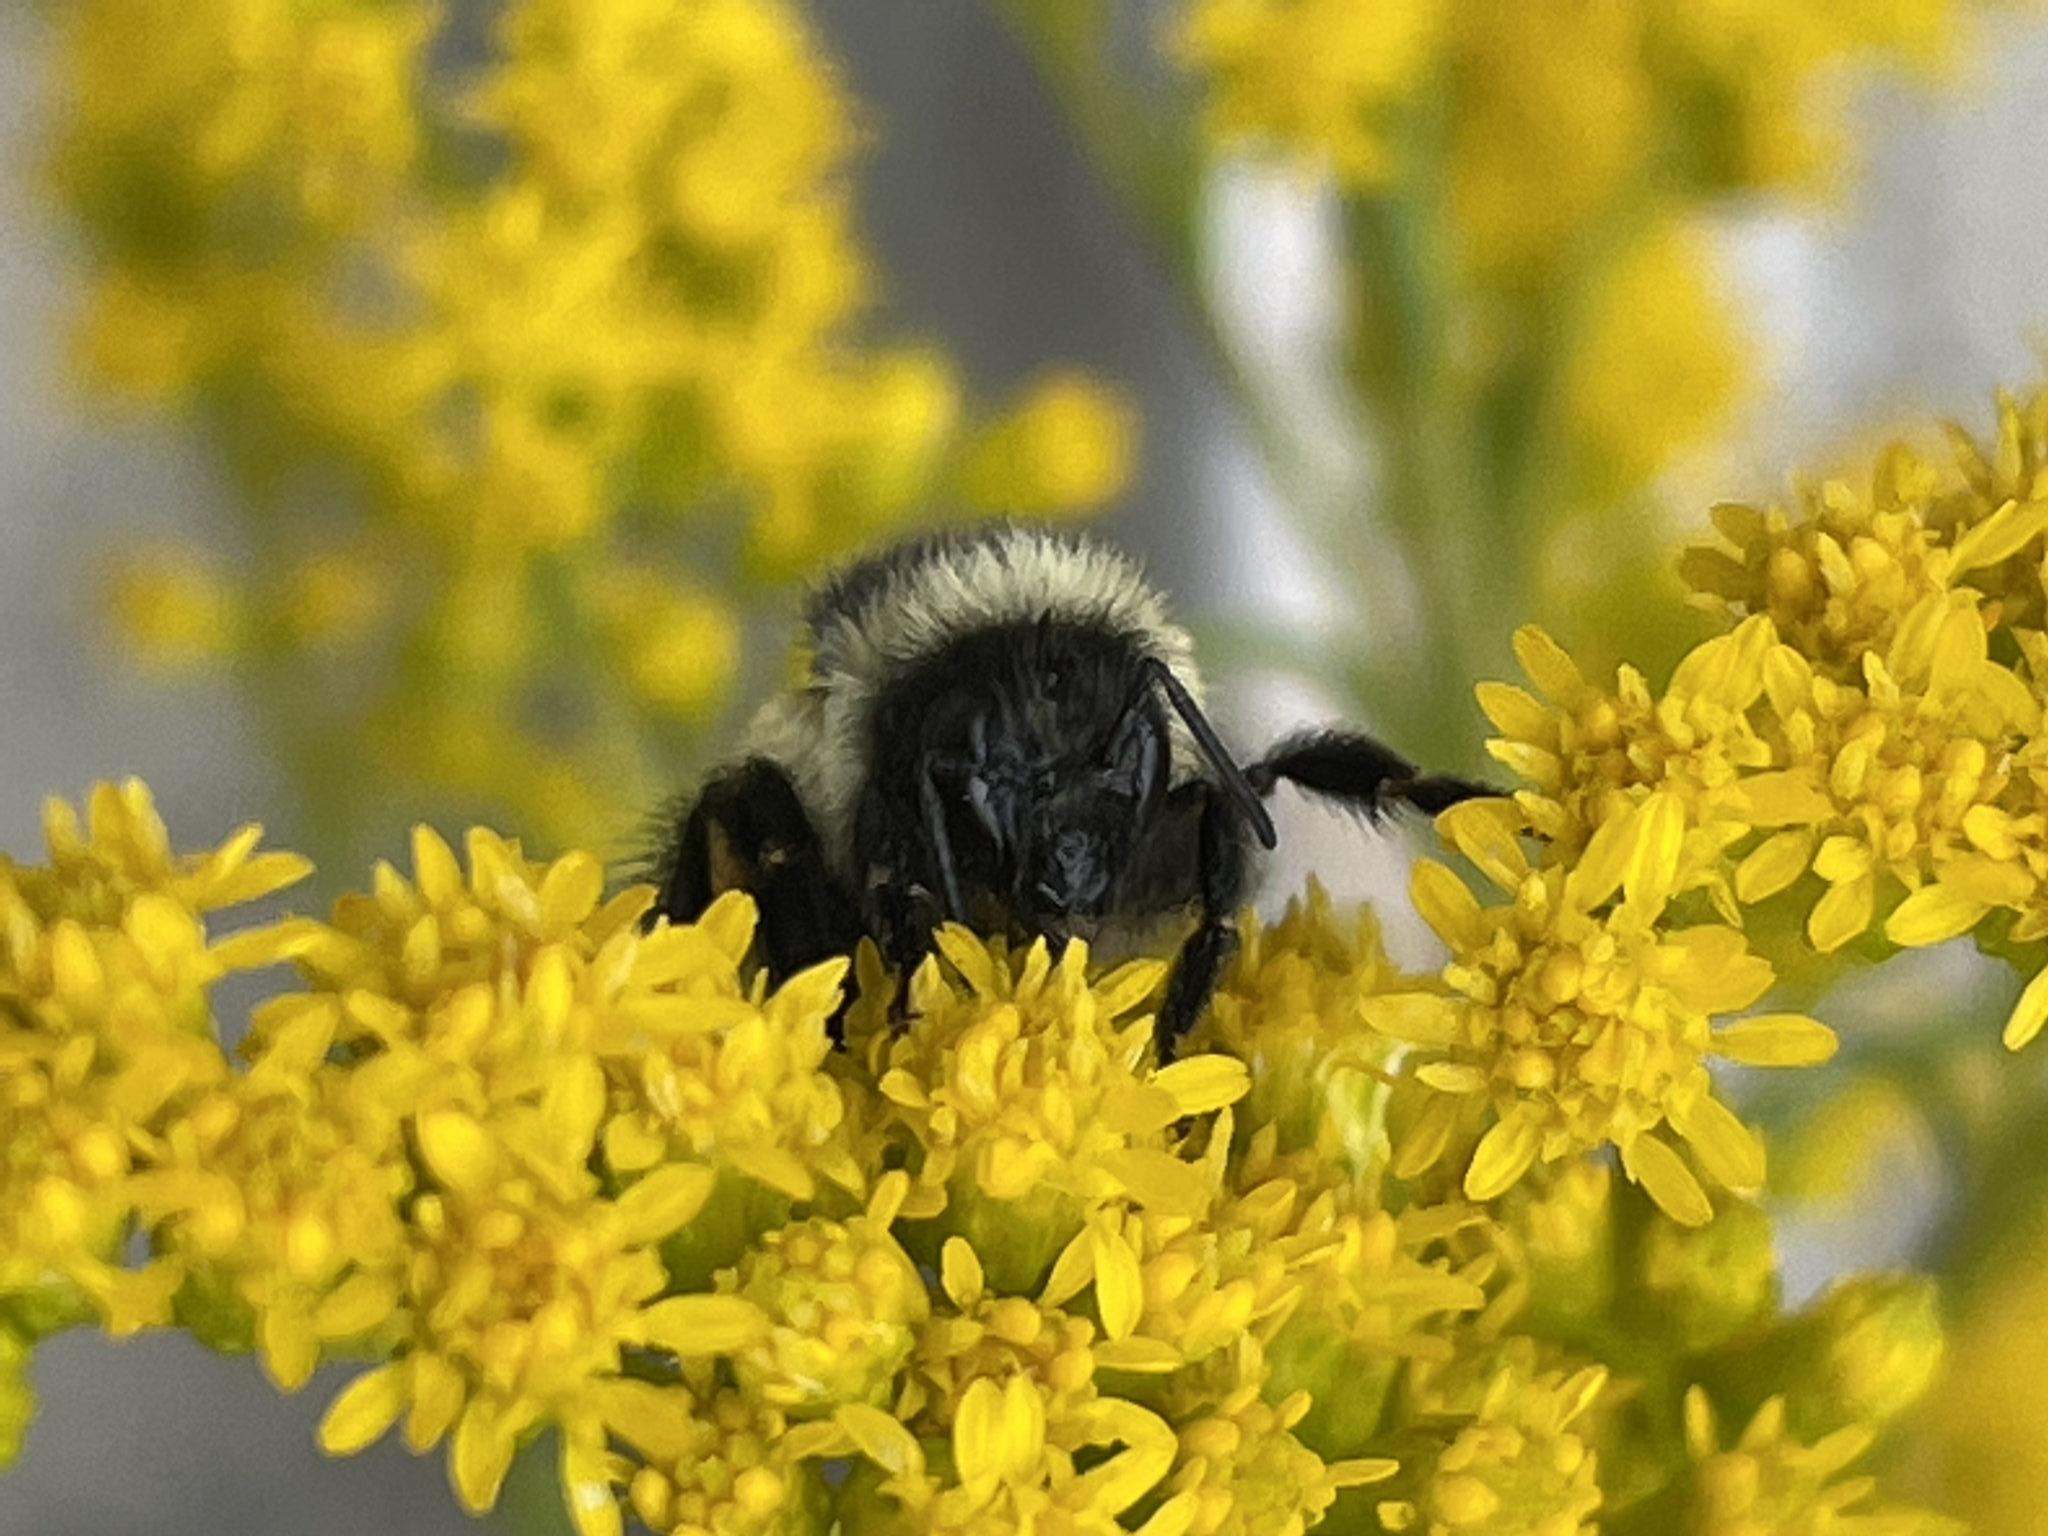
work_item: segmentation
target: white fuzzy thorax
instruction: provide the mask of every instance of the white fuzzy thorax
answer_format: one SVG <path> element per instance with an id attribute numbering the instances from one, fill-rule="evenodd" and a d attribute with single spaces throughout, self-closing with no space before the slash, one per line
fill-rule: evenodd
<path id="1" fill-rule="evenodd" d="M 807 686 L 769 701 L 752 721 L 745 743 L 748 752 L 784 766 L 839 875 L 852 880 L 851 830 L 866 768 L 875 699 L 892 682 L 954 641 L 980 630 L 1049 618 L 1127 636 L 1138 650 L 1165 663 L 1199 705 L 1203 694 L 1189 635 L 1169 619 L 1163 600 L 1130 557 L 1104 544 L 1034 528 L 1003 526 L 878 557 L 879 578 L 850 612 L 831 605 L 832 586 L 814 609 L 808 640 L 811 656 Z M 1183 722 L 1169 709 L 1173 784 L 1206 774 L 1206 766 Z"/>

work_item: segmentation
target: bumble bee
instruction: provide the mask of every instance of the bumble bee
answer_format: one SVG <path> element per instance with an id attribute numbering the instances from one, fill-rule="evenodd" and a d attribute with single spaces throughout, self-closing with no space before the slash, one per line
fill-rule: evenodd
<path id="1" fill-rule="evenodd" d="M 769 702 L 752 722 L 741 757 L 677 810 L 655 863 L 659 916 L 692 921 L 724 890 L 745 889 L 758 903 L 760 955 L 776 980 L 872 937 L 889 963 L 905 973 L 930 948 L 933 929 L 947 919 L 1018 940 L 1083 938 L 1112 955 L 1179 944 L 1159 1024 L 1163 1051 L 1199 1019 L 1237 942 L 1232 919 L 1246 896 L 1256 852 L 1277 842 L 1264 799 L 1282 779 L 1377 819 L 1397 802 L 1431 812 L 1487 790 L 1455 777 L 1428 775 L 1364 734 L 1325 730 L 1291 737 L 1248 766 L 1236 762 L 1204 715 L 1191 641 L 1131 559 L 1100 541 L 1022 526 L 1001 525 L 916 539 L 841 569 L 814 594 L 805 617 L 807 669 L 802 686 Z"/>

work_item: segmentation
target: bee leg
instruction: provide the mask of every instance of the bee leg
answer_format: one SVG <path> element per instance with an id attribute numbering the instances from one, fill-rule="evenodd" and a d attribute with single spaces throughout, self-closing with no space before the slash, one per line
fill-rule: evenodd
<path id="1" fill-rule="evenodd" d="M 1181 1038 L 1194 1026 L 1210 1003 L 1225 968 L 1237 950 L 1239 939 L 1234 917 L 1244 893 L 1247 876 L 1246 840 L 1252 831 L 1237 804 L 1211 785 L 1197 784 L 1174 793 L 1193 793 L 1202 797 L 1197 835 L 1197 926 L 1179 951 L 1160 1016 L 1157 1037 L 1160 1062 L 1170 1061 Z"/>
<path id="2" fill-rule="evenodd" d="M 820 960 L 851 953 L 861 934 L 853 906 L 827 867 L 822 843 L 785 772 L 767 759 L 753 758 L 712 778 L 679 823 L 674 840 L 656 862 L 659 897 L 651 918 L 664 916 L 675 922 L 694 921 L 722 893 L 736 888 L 752 894 L 759 912 L 756 944 L 772 978 L 778 982 Z"/>
<path id="3" fill-rule="evenodd" d="M 1364 734 L 1337 730 L 1319 730 L 1290 737 L 1246 770 L 1246 778 L 1263 797 L 1282 779 L 1363 814 L 1376 823 L 1397 801 L 1432 815 L 1465 799 L 1500 794 L 1498 790 L 1455 776 L 1422 774 L 1417 767 L 1383 744 Z"/>

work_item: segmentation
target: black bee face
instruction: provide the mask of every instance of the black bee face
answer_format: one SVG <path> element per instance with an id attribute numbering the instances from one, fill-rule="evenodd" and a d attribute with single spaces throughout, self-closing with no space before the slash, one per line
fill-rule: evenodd
<path id="1" fill-rule="evenodd" d="M 1108 700 L 1101 711 L 1083 708 L 1084 700 L 1040 695 L 1022 700 L 998 695 L 995 709 L 978 709 L 968 716 L 966 751 L 941 760 L 940 788 L 962 889 L 1000 902 L 1014 926 L 1046 936 L 1083 931 L 1110 908 L 1118 875 L 1164 790 L 1164 725 L 1138 701 Z M 1050 688 L 1066 679 L 1057 672 L 1043 682 Z"/>
<path id="2" fill-rule="evenodd" d="M 932 894 L 945 914 L 989 931 L 1055 938 L 1090 935 L 1116 903 L 1118 883 L 1166 794 L 1168 741 L 1164 712 L 1129 646 L 1095 634 L 1039 625 L 981 634 L 945 652 L 911 693 L 877 715 L 896 717 L 895 758 L 882 772 L 898 786 L 913 791 Z"/>

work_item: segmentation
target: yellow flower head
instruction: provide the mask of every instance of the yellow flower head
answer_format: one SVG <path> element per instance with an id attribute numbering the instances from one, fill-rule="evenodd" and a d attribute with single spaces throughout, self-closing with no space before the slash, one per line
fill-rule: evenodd
<path id="1" fill-rule="evenodd" d="M 1715 1034 L 1712 1016 L 1749 1007 L 1769 988 L 1774 972 L 1735 929 L 1709 924 L 1674 929 L 1659 926 L 1680 871 L 1685 815 L 1676 795 L 1658 794 L 1601 827 L 1572 868 L 1531 869 L 1512 834 L 1519 817 L 1501 802 L 1472 802 L 1439 818 L 1449 840 L 1510 895 L 1505 904 L 1486 908 L 1446 866 L 1423 860 L 1412 881 L 1417 906 L 1453 952 L 1443 974 L 1451 995 L 1406 991 L 1369 1002 L 1366 1020 L 1389 1036 L 1423 1047 L 1407 1083 L 1433 1094 L 1396 1149 L 1394 1171 L 1411 1177 L 1432 1166 L 1490 1104 L 1498 1116 L 1474 1149 L 1463 1179 L 1467 1197 L 1484 1202 L 1507 1192 L 1539 1158 L 1548 1164 L 1610 1141 L 1621 1149 L 1624 1169 L 1676 1219 L 1698 1226 L 1712 1214 L 1704 1191 L 1683 1158 L 1655 1132 L 1668 1123 L 1716 1180 L 1733 1189 L 1755 1189 L 1764 1179 L 1763 1145 L 1714 1095 L 1703 1061 L 1712 1053 L 1760 1063 L 1832 1050 L 1832 1037 L 1820 1024 L 1794 1016 L 1775 1016 Z"/>
<path id="2" fill-rule="evenodd" d="M 1091 982 L 1086 943 L 1070 942 L 1056 963 L 1041 939 L 1019 955 L 954 926 L 937 934 L 938 953 L 911 978 L 908 1025 L 900 1035 L 874 1031 L 864 1046 L 877 1087 L 913 1149 L 913 1189 L 904 1211 L 913 1218 L 944 1215 L 946 1229 L 967 1236 L 1005 1289 L 1029 1289 L 1093 1210 L 1125 1198 L 1194 1214 L 1208 1198 L 1208 1184 L 1175 1150 L 1175 1122 L 1229 1105 L 1246 1091 L 1246 1069 L 1230 1056 L 1193 1056 L 1162 1069 L 1151 1066 L 1152 1018 L 1138 1011 L 1157 993 L 1165 969 L 1159 961 L 1131 962 Z"/>
<path id="3" fill-rule="evenodd" d="M 1695 1385 L 1685 1397 L 1685 1436 L 1692 1459 L 1692 1529 L 1700 1536 L 1749 1536 L 1758 1532 L 1796 1536 L 1869 1528 L 1905 1536 L 1964 1536 L 1962 1523 L 1924 1510 L 1901 1506 L 1867 1507 L 1874 1481 L 1863 1476 L 1838 1481 L 1838 1475 L 1865 1452 L 1874 1437 L 1871 1429 L 1854 1425 L 1834 1431 L 1807 1445 L 1787 1434 L 1783 1399 L 1772 1398 L 1757 1411 L 1732 1447 L 1721 1449 L 1715 1414 L 1704 1390 Z"/>
<path id="4" fill-rule="evenodd" d="M 821 1530 L 822 1488 L 802 1462 L 804 1448 L 780 1411 L 740 1392 L 712 1390 L 694 1405 L 680 1389 L 661 1391 L 632 1382 L 633 1391 L 618 1398 L 631 1411 L 620 1415 L 615 1431 L 641 1450 L 646 1460 L 629 1474 L 628 1501 L 638 1520 L 660 1536 L 811 1536 Z"/>
<path id="5" fill-rule="evenodd" d="M 1777 1312 L 1779 1285 L 1770 1221 L 1759 1207 L 1747 1202 L 1729 1202 L 1706 1227 L 1688 1227 L 1654 1212 L 1637 1238 L 1637 1274 L 1623 1305 L 1639 1309 L 1682 1355 L 1701 1355 L 1765 1323 Z"/>
<path id="6" fill-rule="evenodd" d="M 199 1279 L 180 1312 L 187 1326 L 222 1347 L 255 1345 L 272 1380 L 288 1391 L 305 1385 L 326 1347 L 387 1325 L 404 1261 L 403 1205 L 415 1182 L 402 1145 L 378 1120 L 366 1126 L 348 1113 L 344 1076 L 273 1050 L 251 1072 L 209 1095 L 168 1129 L 155 1168 L 136 1179 L 137 1210 L 156 1232 L 159 1250 L 181 1257 Z M 325 1039 L 291 1042 L 321 1052 Z"/>
<path id="7" fill-rule="evenodd" d="M 256 854 L 261 828 L 246 826 L 211 854 L 176 857 L 144 785 L 96 786 L 83 830 L 71 805 L 53 799 L 45 808 L 48 866 L 21 866 L 0 857 L 0 1294 L 66 1282 L 83 1290 L 117 1333 L 164 1320 L 182 1271 L 169 1259 L 131 1269 L 118 1262 L 118 1246 L 138 1192 L 135 1178 L 183 1111 L 229 1074 L 214 1032 L 208 990 L 223 974 L 272 963 L 289 952 L 293 940 L 285 928 L 256 929 L 210 943 L 203 914 L 267 894 L 300 878 L 308 866 L 294 854 Z"/>
<path id="8" fill-rule="evenodd" d="M 1312 1148 L 1357 1170 L 1383 1162 L 1378 1108 L 1392 1051 L 1387 1041 L 1362 1027 L 1365 998 L 1410 984 L 1387 957 L 1373 910 L 1362 904 L 1347 931 L 1337 920 L 1327 893 L 1313 879 L 1304 898 L 1290 902 L 1282 921 L 1269 927 L 1250 914 L 1242 920 L 1239 952 L 1205 1016 L 1186 1041 L 1187 1050 L 1217 1049 L 1248 1064 L 1251 1088 L 1238 1109 L 1237 1124 L 1246 1134 L 1271 1126 L 1280 1153 Z"/>
<path id="9" fill-rule="evenodd" d="M 1428 1466 L 1417 1467 L 1405 1498 L 1383 1502 L 1378 1511 L 1384 1529 L 1421 1536 L 1500 1536 L 1533 1531 L 1560 1536 L 1592 1536 L 1602 1497 L 1586 1414 L 1607 1387 L 1605 1368 L 1590 1366 L 1574 1372 L 1538 1369 L 1532 1350 L 1510 1348 L 1499 1368 L 1481 1383 L 1476 1403 L 1467 1404 L 1437 1388 L 1424 1391 L 1429 1412 L 1467 1416 Z"/>
<path id="10" fill-rule="evenodd" d="M 1683 813 L 1673 893 L 1705 885 L 1726 916 L 1734 911 L 1720 863 L 1723 851 L 1749 833 L 1749 804 L 1737 795 L 1743 774 L 1773 765 L 1772 751 L 1749 718 L 1764 690 L 1763 660 L 1775 637 L 1767 620 L 1754 620 L 1695 648 L 1678 666 L 1660 697 L 1637 670 L 1623 666 L 1611 694 L 1594 687 L 1558 643 L 1533 625 L 1516 631 L 1513 648 L 1541 696 L 1498 681 L 1478 684 L 1477 699 L 1502 736 L 1487 743 L 1489 752 L 1531 786 L 1514 796 L 1531 832 L 1546 840 L 1545 863 L 1570 864 L 1604 826 L 1618 828 L 1638 814 L 1651 791 L 1672 799 Z"/>
<path id="11" fill-rule="evenodd" d="M 1787 1327 L 1787 1421 L 1796 1433 L 1809 1437 L 1855 1423 L 1882 1430 L 1924 1399 L 1941 1370 L 1947 1346 L 1936 1285 L 1926 1276 L 1890 1273 L 1848 1276 Z"/>
<path id="12" fill-rule="evenodd" d="M 1129 1529 L 1117 1519 L 1157 1488 L 1176 1456 L 1174 1429 L 1149 1409 L 1122 1398 L 1094 1397 L 1060 1403 L 1048 1396 L 1046 1383 L 1026 1373 L 1008 1373 L 965 1380 L 952 1406 L 951 1430 L 943 1439 L 921 1440 L 900 1420 L 875 1408 L 841 1408 L 834 1422 L 845 1443 L 886 1475 L 880 1480 L 858 1475 L 849 1486 L 854 1531 L 978 1536 L 1030 1530 L 1062 1536 L 1112 1536 Z M 1138 1529 L 1147 1536 L 1185 1532 L 1189 1500 L 1183 1495 L 1170 1500 Z"/>
<path id="13" fill-rule="evenodd" d="M 764 1233 L 728 1279 L 731 1292 L 758 1307 L 769 1321 L 765 1334 L 733 1355 L 733 1371 L 746 1395 L 796 1418 L 820 1416 L 847 1402 L 885 1405 L 894 1398 L 898 1372 L 909 1358 L 931 1308 L 923 1277 L 889 1231 L 908 1181 L 896 1171 L 879 1182 L 866 1213 L 844 1223 L 816 1217 Z"/>
<path id="14" fill-rule="evenodd" d="M 1085 375 L 1068 370 L 1038 380 L 1006 416 L 985 429 L 968 448 L 960 473 L 960 494 L 975 510 L 1036 518 L 1091 509 L 1117 496 L 1129 480 L 1137 450 L 1135 413 L 1121 396 Z"/>
<path id="15" fill-rule="evenodd" d="M 1361 1458 L 1327 1463 L 1295 1434 L 1312 1405 L 1309 1393 L 1297 1389 L 1274 1402 L 1257 1361 L 1257 1349 L 1246 1340 L 1238 1385 L 1205 1411 L 1178 1418 L 1179 1456 L 1166 1487 L 1189 1504 L 1188 1536 L 1297 1536 L 1322 1520 L 1342 1488 L 1373 1484 L 1395 1474 L 1396 1462 L 1383 1458 Z"/>
<path id="16" fill-rule="evenodd" d="M 1388 117 L 1433 71 L 1450 9 L 1437 0 L 1405 0 L 1361 8 L 1338 0 L 1203 0 L 1191 7 L 1174 40 L 1182 61 L 1209 76 L 1208 133 L 1226 144 L 1252 139 L 1326 166 L 1342 185 L 1355 188 L 1383 185 L 1398 168 L 1390 143 Z"/>
<path id="17" fill-rule="evenodd" d="M 1453 1250 L 1463 1232 L 1486 1227 L 1482 1214 L 1460 1204 L 1414 1205 L 1394 1215 L 1348 1181 L 1335 1180 L 1316 1153 L 1304 1151 L 1276 1159 L 1270 1131 L 1255 1137 L 1232 1179 L 1240 1194 L 1216 1211 L 1203 1230 L 1173 1236 L 1146 1265 L 1148 1309 L 1142 1332 L 1178 1342 L 1191 1361 L 1246 1338 L 1261 1344 L 1271 1375 L 1264 1388 L 1270 1400 L 1302 1395 L 1298 1435 L 1321 1455 L 1349 1457 L 1364 1450 L 1380 1430 L 1385 1402 L 1404 1361 L 1442 1352 L 1441 1333 L 1488 1304 L 1482 1282 L 1494 1264 L 1490 1252 L 1465 1265 Z M 1198 1270 L 1188 1262 L 1196 1254 L 1208 1261 Z"/>

